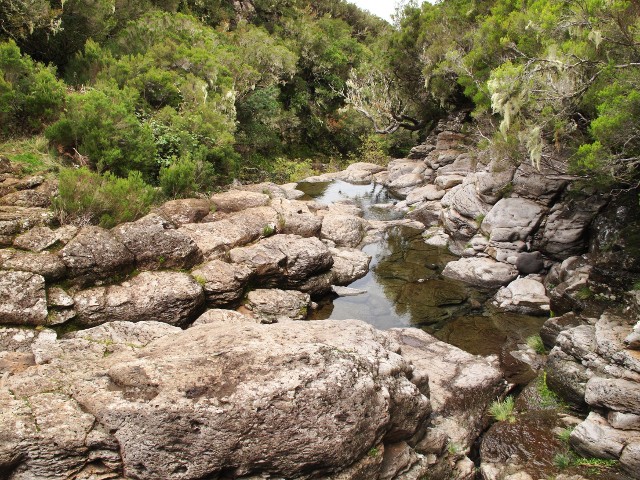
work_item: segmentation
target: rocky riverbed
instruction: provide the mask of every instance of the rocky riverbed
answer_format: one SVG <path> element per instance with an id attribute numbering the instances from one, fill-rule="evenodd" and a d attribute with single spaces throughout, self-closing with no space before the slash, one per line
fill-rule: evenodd
<path id="1" fill-rule="evenodd" d="M 638 295 L 611 288 L 614 259 L 631 279 L 638 271 L 632 257 L 620 254 L 607 260 L 593 240 L 622 251 L 632 235 L 611 237 L 613 227 L 600 217 L 616 203 L 579 191 L 568 176 L 481 158 L 460 116 L 440 123 L 425 143 L 386 167 L 358 162 L 344 171 L 307 179 L 306 185 L 340 181 L 373 186 L 382 215 L 365 215 L 357 202 L 336 197 L 326 204 L 310 199 L 294 185 L 244 185 L 206 199 L 171 200 L 139 220 L 108 230 L 92 226 L 58 226 L 49 208 L 56 184 L 44 177 L 20 176 L 12 165 L 3 162 L 0 205 L 0 391 L 0 477 L 10 479 L 281 479 L 473 479 L 479 471 L 487 479 L 537 479 L 556 466 L 528 465 L 495 439 L 522 442 L 521 452 L 550 455 L 527 445 L 534 427 L 549 433 L 556 427 L 575 425 L 569 443 L 581 455 L 619 461 L 614 478 L 640 478 L 640 336 Z M 469 304 L 467 287 L 488 291 L 469 311 L 490 308 L 507 315 L 547 318 L 540 335 L 550 352 L 548 360 L 523 344 L 502 342 L 499 352 L 468 352 L 448 343 L 464 329 L 483 328 L 482 317 L 470 315 L 440 331 L 440 340 L 417 328 L 374 329 L 365 318 L 303 321 L 318 312 L 318 301 L 331 293 L 357 294 L 340 289 L 368 275 L 371 259 L 366 246 L 409 228 L 417 248 L 450 249 L 440 267 L 413 278 L 420 287 L 404 294 L 430 300 L 429 282 L 454 282 L 461 289 L 447 294 Z M 577 410 L 546 422 L 524 415 L 534 410 L 522 395 L 516 420 L 493 423 L 487 407 L 540 373 L 546 360 L 544 382 Z M 425 318 L 457 302 L 433 298 Z M 504 366 L 510 361 L 527 367 L 510 376 Z M 598 478 L 578 469 L 574 478 Z M 434 266 L 420 258 L 415 269 Z M 394 196 L 387 196 L 375 186 L 384 185 Z M 404 292 L 401 278 L 394 288 Z"/>

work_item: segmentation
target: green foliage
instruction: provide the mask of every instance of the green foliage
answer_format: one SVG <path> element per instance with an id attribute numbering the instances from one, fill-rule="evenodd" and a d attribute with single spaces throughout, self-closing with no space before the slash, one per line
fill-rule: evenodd
<path id="1" fill-rule="evenodd" d="M 167 167 L 163 167 L 160 171 L 159 180 L 160 187 L 165 195 L 171 198 L 188 197 L 197 191 L 198 187 L 196 181 L 197 163 L 191 160 L 186 158 L 173 163 Z"/>
<path id="2" fill-rule="evenodd" d="M 49 127 L 45 132 L 50 141 L 69 152 L 75 151 L 88 158 L 88 161 L 100 171 L 106 171 L 125 177 L 132 171 L 141 171 L 146 179 L 151 179 L 156 175 L 157 169 L 155 162 L 156 149 L 152 132 L 148 125 L 141 123 L 135 113 L 135 105 L 138 99 L 138 92 L 129 88 L 119 89 L 112 85 L 101 85 L 99 89 L 75 93 L 69 96 L 67 109 L 58 122 Z"/>
<path id="3" fill-rule="evenodd" d="M 568 454 L 564 453 L 558 453 L 554 456 L 553 461 L 554 465 L 558 468 L 562 470 L 567 468 L 571 466 L 572 464 L 572 456 Z"/>
<path id="4" fill-rule="evenodd" d="M 543 407 L 547 407 L 566 408 L 567 406 L 558 396 L 558 395 L 549 388 L 547 384 L 547 374 L 545 370 L 538 379 L 537 388 L 538 394 L 540 395 Z"/>
<path id="5" fill-rule="evenodd" d="M 13 134 L 19 134 L 32 133 L 41 131 L 43 126 L 57 117 L 62 109 L 65 93 L 64 83 L 56 79 L 56 70 L 52 67 L 47 67 L 34 61 L 26 55 L 22 55 L 19 48 L 13 40 L 0 44 L 0 138 Z"/>
<path id="6" fill-rule="evenodd" d="M 269 237 L 275 234 L 275 230 L 276 231 L 274 226 L 269 224 L 264 226 L 262 232 L 262 236 L 266 238 L 267 237 Z"/>
<path id="7" fill-rule="evenodd" d="M 512 396 L 508 396 L 502 401 L 498 399 L 491 404 L 489 408 L 490 414 L 498 421 L 507 421 L 511 423 L 515 422 L 514 410 L 515 402 L 514 398 Z"/>
<path id="8" fill-rule="evenodd" d="M 58 165 L 49 151 L 47 139 L 41 135 L 9 141 L 0 144 L 0 156 L 6 156 L 11 161 L 20 165 L 23 172 L 28 174 L 40 172 L 47 170 L 56 170 Z"/>
<path id="9" fill-rule="evenodd" d="M 122 222 L 132 221 L 145 215 L 149 210 L 156 198 L 156 191 L 145 182 L 139 172 L 130 172 L 127 178 L 119 178 L 110 173 L 102 174 L 96 173 L 84 168 L 64 168 L 60 170 L 59 181 L 59 195 L 54 200 L 54 209 L 63 223 L 96 223 L 108 229 Z"/>
<path id="10" fill-rule="evenodd" d="M 545 354 L 546 350 L 540 335 L 532 335 L 526 339 L 526 344 L 531 348 L 538 354 Z"/>
<path id="11" fill-rule="evenodd" d="M 572 431 L 573 433 L 573 429 L 572 427 L 568 427 L 564 429 L 558 434 L 558 438 L 564 443 L 568 445 L 569 443 L 570 438 Z"/>
<path id="12" fill-rule="evenodd" d="M 619 462 L 616 460 L 607 459 L 591 458 L 579 458 L 575 460 L 575 465 L 579 466 L 596 467 L 605 468 L 609 468 L 617 466 Z"/>

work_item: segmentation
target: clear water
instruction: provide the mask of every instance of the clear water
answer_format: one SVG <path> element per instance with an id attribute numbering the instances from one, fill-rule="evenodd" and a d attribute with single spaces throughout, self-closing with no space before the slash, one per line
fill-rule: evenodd
<path id="1" fill-rule="evenodd" d="M 440 274 L 447 262 L 457 259 L 446 249 L 429 246 L 425 243 L 420 231 L 404 227 L 390 229 L 381 242 L 365 246 L 363 250 L 372 256 L 369 273 L 363 278 L 352 283 L 349 287 L 364 290 L 366 294 L 350 297 L 329 296 L 318 300 L 320 308 L 312 314 L 311 319 L 361 319 L 381 329 L 411 326 L 421 328 L 441 339 L 473 354 L 485 355 L 496 354 L 503 358 L 503 367 L 508 368 L 507 352 L 513 350 L 529 336 L 538 333 L 545 318 L 495 312 L 488 301 L 495 292 L 487 291 L 445 278 Z M 320 204 L 351 200 L 364 210 L 365 218 L 383 220 L 397 218 L 397 215 L 375 205 L 398 202 L 380 184 L 354 185 L 338 181 L 330 183 L 300 184 L 297 187 Z"/>

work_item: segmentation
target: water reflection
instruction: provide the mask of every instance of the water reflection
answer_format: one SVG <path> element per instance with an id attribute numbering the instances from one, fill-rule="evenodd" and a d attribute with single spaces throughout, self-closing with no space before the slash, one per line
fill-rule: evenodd
<path id="1" fill-rule="evenodd" d="M 486 305 L 494 292 L 486 291 L 442 277 L 441 271 L 448 262 L 457 259 L 448 250 L 427 245 L 419 230 L 403 227 L 389 230 L 381 242 L 368 245 L 362 249 L 372 257 L 369 274 L 348 286 L 367 291 L 362 295 L 351 297 L 329 297 L 318 300 L 320 308 L 312 314 L 311 319 L 362 319 L 380 329 L 412 326 L 422 328 L 440 339 L 474 354 L 484 355 L 499 354 L 504 366 L 510 351 L 532 334 L 538 333 L 545 318 L 501 313 Z M 371 207 L 375 204 L 394 202 L 393 198 L 379 185 L 352 185 L 341 181 L 327 184 L 300 184 L 299 188 L 319 202 L 324 204 L 352 199 L 364 210 L 366 218 L 380 218 L 385 216 L 385 208 L 381 214 Z"/>

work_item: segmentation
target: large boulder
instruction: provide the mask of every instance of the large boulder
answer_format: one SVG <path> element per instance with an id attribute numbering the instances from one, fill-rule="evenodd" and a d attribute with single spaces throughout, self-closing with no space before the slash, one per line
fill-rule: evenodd
<path id="1" fill-rule="evenodd" d="M 182 199 L 172 200 L 165 203 L 157 209 L 157 213 L 168 219 L 171 222 L 179 226 L 192 223 L 198 223 L 211 212 L 212 206 L 210 200 L 191 198 L 189 199 Z"/>
<path id="2" fill-rule="evenodd" d="M 265 325 L 217 322 L 192 328 L 184 332 L 168 329 L 156 331 L 153 322 L 147 323 L 145 334 L 138 334 L 137 324 L 111 334 L 109 325 L 77 333 L 47 346 L 45 363 L 9 377 L 0 388 L 2 406 L 0 463 L 20 478 L 65 478 L 70 474 L 87 479 L 90 469 L 100 465 L 102 478 L 115 478 L 124 471 L 129 478 L 192 480 L 222 476 L 242 477 L 267 475 L 280 478 L 333 478 L 357 464 L 371 475 L 365 478 L 380 478 L 383 469 L 377 457 L 386 446 L 409 441 L 430 414 L 426 376 L 416 376 L 410 363 L 399 355 L 399 346 L 384 334 L 359 321 L 320 321 Z M 384 478 L 411 478 L 386 468 Z M 399 472 L 410 468 L 397 460 Z M 373 464 L 370 471 L 361 462 Z"/>
<path id="3" fill-rule="evenodd" d="M 357 247 L 362 241 L 365 235 L 367 222 L 361 218 L 351 215 L 329 214 L 322 217 L 321 238 L 330 240 L 340 247 Z"/>
<path id="4" fill-rule="evenodd" d="M 585 421 L 578 425 L 572 432 L 570 438 L 571 445 L 577 452 L 585 457 L 593 457 L 607 459 L 618 460 L 627 444 L 631 443 L 640 442 L 640 432 L 636 431 L 627 431 L 615 429 L 610 425 L 604 417 L 595 412 L 591 412 Z"/>
<path id="5" fill-rule="evenodd" d="M 640 415 L 640 386 L 638 383 L 622 379 L 611 379 L 594 376 L 586 383 L 585 399 L 588 404 L 594 407 L 604 408 L 615 411 Z"/>
<path id="6" fill-rule="evenodd" d="M 28 272 L 12 271 L 0 271 L 0 323 L 4 324 L 25 325 L 46 325 L 48 312 L 45 285 L 45 279 L 40 275 Z"/>
<path id="7" fill-rule="evenodd" d="M 47 280 L 51 281 L 60 279 L 64 277 L 66 273 L 66 268 L 63 262 L 56 255 L 49 253 L 30 253 L 7 249 L 5 250 L 0 250 L 0 269 L 9 270 L 16 270 L 34 273 L 41 275 Z"/>
<path id="8" fill-rule="evenodd" d="M 294 235 L 277 235 L 263 240 L 252 246 L 233 249 L 230 253 L 230 258 L 232 262 L 246 265 L 253 269 L 259 279 L 271 285 L 289 286 L 293 287 L 304 282 L 307 278 L 330 269 L 333 264 L 333 258 L 328 248 L 317 238 L 305 238 Z"/>
<path id="9" fill-rule="evenodd" d="M 474 257 L 472 258 L 463 258 L 459 260 L 448 263 L 442 273 L 443 276 L 457 280 L 480 287 L 495 288 L 508 284 L 518 276 L 518 272 L 513 266 L 503 263 L 498 262 L 490 258 L 482 257 Z"/>
<path id="10" fill-rule="evenodd" d="M 74 297 L 78 323 L 84 326 L 95 326 L 106 322 L 119 321 L 136 322 L 150 320 L 181 326 L 192 320 L 204 309 L 204 297 L 202 286 L 189 275 L 182 273 L 181 272 L 144 272 L 121 284 L 107 287 L 97 287 L 77 293 Z"/>
<path id="11" fill-rule="evenodd" d="M 186 269 L 190 268 L 202 260 L 202 255 L 198 248 L 191 238 L 182 232 L 175 229 L 174 225 L 158 215 L 152 213 L 134 222 L 126 223 L 117 226 L 111 230 L 135 257 L 136 267 L 141 270 L 155 270 L 163 268 Z"/>
<path id="12" fill-rule="evenodd" d="M 236 264 L 231 264 L 218 260 L 213 260 L 200 266 L 191 272 L 192 276 L 203 285 L 206 301 L 209 306 L 223 306 L 235 303 L 243 297 L 244 293 L 244 289 L 253 274 L 253 270 L 247 266 Z"/>
<path id="13" fill-rule="evenodd" d="M 306 202 L 281 198 L 272 200 L 271 205 L 278 214 L 278 218 L 277 229 L 278 233 L 299 235 L 305 237 L 319 236 L 320 231 L 322 224 L 322 219 L 311 212 Z"/>
<path id="14" fill-rule="evenodd" d="M 249 292 L 245 305 L 248 309 L 252 311 L 255 318 L 259 319 L 263 323 L 272 323 L 277 321 L 281 318 L 296 320 L 302 320 L 306 318 L 311 300 L 309 294 L 293 290 L 267 289 L 258 289 Z"/>
<path id="15" fill-rule="evenodd" d="M 494 304 L 500 309 L 505 311 L 518 313 L 526 315 L 549 315 L 549 298 L 547 297 L 544 285 L 540 282 L 534 279 L 528 278 L 518 278 L 512 282 L 506 287 L 500 289 L 494 297 Z"/>
<path id="16" fill-rule="evenodd" d="M 260 207 L 268 205 L 270 198 L 267 194 L 262 193 L 238 190 L 230 190 L 226 192 L 212 195 L 211 200 L 217 211 L 228 213 L 241 211 L 250 208 Z"/>
<path id="17" fill-rule="evenodd" d="M 111 232 L 100 227 L 88 226 L 81 229 L 78 233 L 59 253 L 60 258 L 66 266 L 69 276 L 84 284 L 91 283 L 132 269 L 135 257 Z"/>
<path id="18" fill-rule="evenodd" d="M 490 240 L 498 242 L 512 242 L 518 240 L 526 240 L 539 225 L 545 211 L 544 207 L 533 201 L 522 198 L 504 198 L 497 202 L 484 219 L 481 226 L 482 231 L 490 236 Z"/>
<path id="19" fill-rule="evenodd" d="M 513 193 L 521 197 L 528 198 L 537 202 L 542 203 L 546 206 L 550 206 L 557 198 L 561 194 L 568 183 L 567 177 L 548 172 L 541 171 L 529 163 L 522 163 L 517 169 L 513 178 Z"/>

